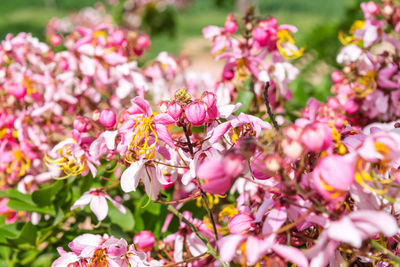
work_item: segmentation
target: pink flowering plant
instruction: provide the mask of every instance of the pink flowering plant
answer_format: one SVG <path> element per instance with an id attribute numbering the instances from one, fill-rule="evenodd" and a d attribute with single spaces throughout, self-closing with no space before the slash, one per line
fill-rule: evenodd
<path id="1" fill-rule="evenodd" d="M 140 30 L 114 25 L 107 19 L 109 15 L 73 17 L 72 29 L 61 33 L 57 20 L 51 20 L 47 29 L 50 46 L 27 33 L 7 35 L 0 45 L 0 224 L 0 265 L 9 266 L 97 267 L 142 266 L 400 266 L 399 204 L 400 198 L 400 116 L 399 108 L 400 4 L 391 1 L 370 2 L 360 4 L 365 20 L 357 20 L 347 33 L 338 33 L 343 46 L 336 59 L 343 68 L 332 72 L 332 96 L 322 102 L 311 97 L 295 119 L 286 113 L 285 106 L 292 98 L 290 84 L 302 70 L 296 67 L 296 59 L 307 53 L 293 41 L 296 26 L 280 24 L 275 17 L 261 18 L 250 8 L 242 19 L 229 13 L 223 27 L 209 26 L 203 29 L 203 36 L 211 42 L 211 53 L 225 64 L 216 78 L 188 70 L 186 60 L 163 52 L 154 59 L 144 64 L 138 60 L 152 46 L 149 36 Z M 137 8 L 147 5 L 147 1 L 137 1 Z"/>

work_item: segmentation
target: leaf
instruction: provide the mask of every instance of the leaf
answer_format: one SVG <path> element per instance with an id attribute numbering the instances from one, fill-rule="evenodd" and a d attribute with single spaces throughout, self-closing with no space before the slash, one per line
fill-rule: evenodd
<path id="1" fill-rule="evenodd" d="M 113 223 L 121 227 L 123 231 L 132 231 L 135 225 L 135 222 L 134 217 L 130 210 L 126 208 L 126 213 L 124 214 L 122 213 L 116 208 L 112 205 L 109 205 L 109 210 L 108 215 L 112 223 Z"/>
<path id="2" fill-rule="evenodd" d="M 16 224 L 5 224 L 0 226 L 0 235 L 1 239 L 6 238 L 15 238 L 18 234 L 19 231 L 16 228 Z"/>
<path id="3" fill-rule="evenodd" d="M 52 184 L 41 188 L 42 189 L 37 190 L 32 193 L 32 199 L 37 205 L 42 206 L 46 206 L 50 204 L 55 198 L 57 194 L 62 188 L 64 184 L 64 182 L 62 181 L 58 181 Z"/>
<path id="4" fill-rule="evenodd" d="M 34 245 L 36 240 L 38 228 L 29 222 L 26 222 L 21 231 L 17 237 L 13 238 L 7 238 L 8 242 L 12 244 L 17 245 L 28 243 Z"/>
<path id="5" fill-rule="evenodd" d="M 117 238 L 124 238 L 125 240 L 129 240 L 132 238 L 127 234 L 125 232 L 119 225 L 115 224 L 112 223 L 109 227 L 109 231 L 111 235 Z"/>
<path id="6" fill-rule="evenodd" d="M 50 206 L 44 207 L 38 207 L 35 205 L 30 203 L 24 202 L 20 200 L 16 199 L 10 199 L 10 200 L 7 204 L 8 207 L 14 210 L 19 211 L 38 212 L 36 213 L 47 214 L 53 216 L 55 216 L 56 213 L 54 207 Z"/>
<path id="7" fill-rule="evenodd" d="M 246 113 L 249 110 L 254 97 L 254 95 L 252 92 L 248 91 L 239 91 L 236 99 L 236 103 L 240 103 L 243 105 L 234 113 L 237 114 L 238 114 L 242 112 Z"/>

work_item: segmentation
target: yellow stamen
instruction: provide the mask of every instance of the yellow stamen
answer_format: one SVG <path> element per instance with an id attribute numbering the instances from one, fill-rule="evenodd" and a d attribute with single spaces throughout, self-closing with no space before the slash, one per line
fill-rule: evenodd
<path id="1" fill-rule="evenodd" d="M 288 30 L 279 30 L 277 34 L 278 39 L 276 44 L 279 51 L 285 58 L 295 59 L 300 57 L 302 56 L 304 52 L 304 48 L 297 49 L 291 49 L 290 46 L 294 46 L 295 42 L 293 38 Z M 289 44 L 289 47 L 285 47 L 283 46 L 288 46 L 286 45 Z"/>
<path id="2" fill-rule="evenodd" d="M 153 121 L 154 115 L 149 116 L 148 118 L 141 116 L 138 117 L 134 126 L 133 126 L 136 131 L 129 146 L 129 149 L 133 149 L 134 152 L 139 155 L 143 155 L 143 153 L 146 158 L 150 159 L 154 157 L 154 149 L 158 141 L 158 136 L 153 127 Z M 153 143 L 149 146 L 149 142 L 151 134 L 153 135 L 155 139 Z"/>

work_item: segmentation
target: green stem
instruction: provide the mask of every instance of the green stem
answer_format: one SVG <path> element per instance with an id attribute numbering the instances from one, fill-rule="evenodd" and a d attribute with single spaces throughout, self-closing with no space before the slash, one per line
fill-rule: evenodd
<path id="1" fill-rule="evenodd" d="M 202 196 L 202 199 L 205 207 L 207 211 L 211 221 L 216 240 L 218 240 L 218 234 L 215 221 L 213 216 L 212 211 L 210 207 L 206 193 L 200 188 Z"/>
<path id="2" fill-rule="evenodd" d="M 400 262 L 400 258 L 398 257 L 389 250 L 381 245 L 380 243 L 375 240 L 371 239 L 370 242 L 371 246 L 378 250 L 379 251 L 393 260 L 394 262 L 399 264 Z"/>
<path id="3" fill-rule="evenodd" d="M 181 213 L 176 209 L 173 206 L 169 205 L 168 208 L 168 210 L 178 217 L 181 221 L 182 221 L 187 225 L 188 225 L 191 230 L 205 243 L 208 249 L 207 253 L 211 255 L 218 260 L 220 260 L 220 258 L 216 251 L 211 244 L 207 238 L 202 234 L 199 231 L 195 226 L 184 217 L 182 213 Z M 227 266 L 224 262 L 223 265 L 223 266 Z"/>

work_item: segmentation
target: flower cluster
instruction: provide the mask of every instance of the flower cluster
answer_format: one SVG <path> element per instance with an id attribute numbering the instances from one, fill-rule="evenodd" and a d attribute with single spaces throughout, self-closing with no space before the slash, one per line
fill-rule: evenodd
<path id="1" fill-rule="evenodd" d="M 258 18 L 249 9 L 241 25 L 232 14 L 227 17 L 224 27 L 208 26 L 202 33 L 212 41 L 212 52 L 217 58 L 226 60 L 221 76 L 215 80 L 206 75 L 187 71 L 188 61 L 163 53 L 142 68 L 137 59 L 151 46 L 148 35 L 105 23 L 78 25 L 62 36 L 52 23 L 48 28 L 53 46 L 42 43 L 28 34 L 8 35 L 0 47 L 0 117 L 0 218 L 1 246 L 8 243 L 7 261 L 28 265 L 38 256 L 52 257 L 52 266 L 286 266 L 291 263 L 299 266 L 356 265 L 391 266 L 400 263 L 399 235 L 400 151 L 400 117 L 397 108 L 399 44 L 395 34 L 400 28 L 400 6 L 389 0 L 379 4 L 368 2 L 361 5 L 366 20 L 354 23 L 349 35 L 340 34 L 341 41 L 346 44 L 338 56 L 338 62 L 345 65 L 343 70 L 332 73 L 333 95 L 324 103 L 311 98 L 293 122 L 273 114 L 284 113 L 283 102 L 292 99 L 288 84 L 299 74 L 297 68 L 285 60 L 300 57 L 304 51 L 295 45 L 292 35 L 298 30 L 292 25 L 279 25 L 276 18 Z M 52 47 L 62 43 L 65 49 L 56 53 Z M 252 96 L 250 102 L 241 103 L 245 94 Z M 148 5 L 148 1 L 137 1 L 137 4 Z"/>

